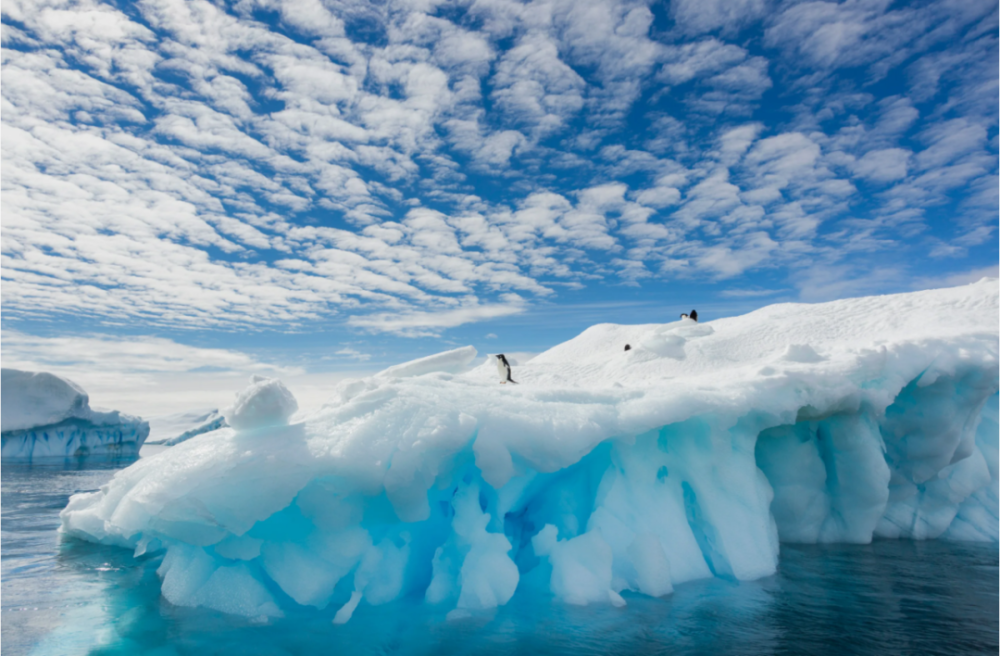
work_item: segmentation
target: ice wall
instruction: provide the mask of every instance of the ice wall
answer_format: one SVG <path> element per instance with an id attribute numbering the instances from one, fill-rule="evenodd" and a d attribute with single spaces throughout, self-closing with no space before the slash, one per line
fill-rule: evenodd
<path id="1" fill-rule="evenodd" d="M 73 382 L 47 372 L 29 372 L 4 368 L 0 373 L 2 406 L 2 432 L 0 436 L 0 456 L 4 460 L 29 460 L 80 457 L 108 458 L 135 457 L 149 433 L 149 424 L 140 418 L 114 411 L 102 411 L 91 408 L 87 393 Z"/>
<path id="2" fill-rule="evenodd" d="M 74 496 L 61 515 L 65 534 L 145 552 L 163 550 L 163 595 L 172 603 L 252 616 L 276 615 L 295 605 L 329 608 L 332 621 L 346 622 L 359 603 L 378 605 L 406 595 L 445 606 L 454 618 L 509 602 L 515 591 L 555 597 L 568 603 L 626 603 L 625 591 L 661 596 L 685 581 L 714 576 L 748 580 L 774 573 L 782 541 L 866 542 L 878 537 L 997 540 L 998 283 L 988 279 L 967 287 L 813 305 L 777 305 L 733 319 L 638 326 L 598 325 L 515 369 L 516 386 L 497 384 L 493 363 L 461 368 L 472 359 L 467 348 L 336 387 L 324 409 L 295 423 L 251 422 L 191 440 L 123 470 L 102 491 Z"/>

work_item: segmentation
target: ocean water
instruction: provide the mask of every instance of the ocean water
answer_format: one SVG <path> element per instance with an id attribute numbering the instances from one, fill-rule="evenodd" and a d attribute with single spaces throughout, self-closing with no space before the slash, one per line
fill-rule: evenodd
<path id="1" fill-rule="evenodd" d="M 407 601 L 376 607 L 361 605 L 348 625 L 332 626 L 334 610 L 303 610 L 263 625 L 205 610 L 174 607 L 159 596 L 156 556 L 134 559 L 129 551 L 60 538 L 58 514 L 72 493 L 99 488 L 121 464 L 79 466 L 2 466 L 2 646 L 4 656 L 27 654 L 68 656 L 75 654 L 167 655 L 194 654 L 252 655 L 345 654 L 812 654 L 998 654 L 998 547 L 994 545 L 937 542 L 878 541 L 870 545 L 783 545 L 777 574 L 751 583 L 713 579 L 678 586 L 674 594 L 660 600 L 626 593 L 627 607 L 594 606 L 578 607 L 516 595 L 508 605 L 492 613 L 452 622 L 444 620 L 447 610 Z"/>

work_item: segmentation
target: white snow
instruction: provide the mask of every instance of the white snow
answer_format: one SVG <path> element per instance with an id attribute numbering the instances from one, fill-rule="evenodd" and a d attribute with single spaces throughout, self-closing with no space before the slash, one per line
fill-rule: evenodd
<path id="1" fill-rule="evenodd" d="M 232 406 L 226 409 L 224 416 L 228 425 L 239 430 L 250 430 L 285 425 L 290 417 L 298 410 L 298 405 L 293 395 L 280 380 L 254 375 L 250 377 L 250 385 L 237 395 L 237 399 Z"/>
<path id="2" fill-rule="evenodd" d="M 3 460 L 85 456 L 109 456 L 124 457 L 137 455 L 149 432 L 149 424 L 140 418 L 113 411 L 104 411 L 90 408 L 88 395 L 81 387 L 69 380 L 47 372 L 30 372 L 6 368 L 0 371 L 0 416 L 2 455 Z"/>
<path id="3" fill-rule="evenodd" d="M 86 392 L 73 382 L 47 372 L 30 372 L 4 368 L 0 372 L 0 385 L 2 392 L 0 399 L 0 431 L 7 432 L 55 424 L 70 418 L 89 419 L 92 412 L 89 407 L 89 398 Z"/>
<path id="4" fill-rule="evenodd" d="M 253 616 L 279 614 L 283 603 L 329 608 L 331 619 L 348 622 L 358 604 L 382 604 L 404 595 L 418 595 L 458 617 L 509 602 L 516 589 L 578 603 L 624 603 L 623 590 L 661 596 L 685 581 L 714 576 L 749 580 L 774 573 L 782 541 L 867 543 L 874 537 L 998 540 L 998 282 L 986 279 L 964 287 L 809 305 L 779 304 L 739 317 L 700 323 L 683 320 L 664 325 L 598 325 L 513 369 L 518 385 L 499 385 L 490 357 L 473 367 L 471 346 L 396 367 L 377 375 L 336 385 L 324 409 L 286 423 L 288 404 L 170 449 L 123 470 L 101 491 L 73 496 L 62 514 L 62 531 L 85 539 L 144 550 L 165 549 L 163 591 L 170 602 Z"/>
<path id="5" fill-rule="evenodd" d="M 458 373 L 466 370 L 471 362 L 476 358 L 477 352 L 474 347 L 468 346 L 440 353 L 390 367 L 375 375 L 380 378 L 404 378 L 418 376 L 436 372 Z"/>

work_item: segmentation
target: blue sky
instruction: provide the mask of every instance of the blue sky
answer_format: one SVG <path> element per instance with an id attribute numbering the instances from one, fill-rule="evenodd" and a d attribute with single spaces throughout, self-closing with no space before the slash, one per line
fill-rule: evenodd
<path id="1" fill-rule="evenodd" d="M 132 3 L 13 1 L 3 4 L 2 125 L 3 365 L 67 373 L 105 401 L 158 409 L 202 401 L 252 370 L 284 376 L 321 395 L 324 381 L 471 342 L 482 352 L 537 352 L 597 322 L 665 322 L 696 306 L 705 319 L 736 314 L 775 302 L 824 300 L 957 284 L 996 274 L 998 258 L 998 19 L 996 3 L 973 0 L 926 2 L 776 2 L 765 0 L 678 0 L 672 3 L 478 0 L 471 2 L 190 1 L 154 0 Z"/>

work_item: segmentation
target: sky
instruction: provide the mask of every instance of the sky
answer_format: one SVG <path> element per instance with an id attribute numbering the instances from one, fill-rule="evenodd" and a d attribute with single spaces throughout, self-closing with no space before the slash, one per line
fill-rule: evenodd
<path id="1" fill-rule="evenodd" d="M 768 0 L 676 0 L 669 2 L 554 0 L 391 1 L 3 0 L 0 84 L 2 291 L 0 350 L 4 367 L 58 372 L 85 386 L 94 404 L 146 415 L 225 404 L 253 373 L 284 378 L 305 405 L 319 405 L 332 382 L 465 344 L 526 358 L 601 322 L 664 323 L 696 307 L 703 321 L 743 313 L 776 302 L 814 302 L 962 284 L 998 274 L 998 7 L 994 0 L 800 2 Z"/>

